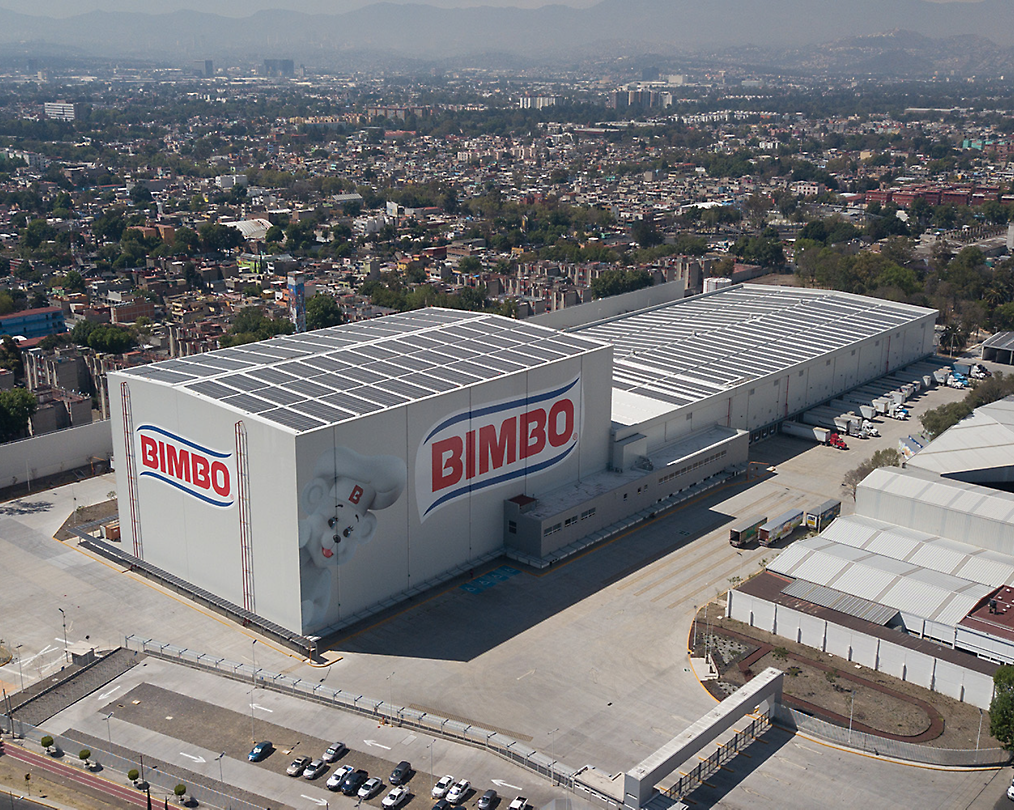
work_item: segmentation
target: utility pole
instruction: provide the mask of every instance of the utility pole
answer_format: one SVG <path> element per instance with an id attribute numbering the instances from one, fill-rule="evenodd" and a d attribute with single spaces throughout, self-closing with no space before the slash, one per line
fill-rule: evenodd
<path id="1" fill-rule="evenodd" d="M 853 725 L 854 707 L 855 690 L 852 690 L 851 695 L 851 702 L 849 724 L 849 734 L 848 739 L 850 745 L 851 743 L 852 729 Z"/>

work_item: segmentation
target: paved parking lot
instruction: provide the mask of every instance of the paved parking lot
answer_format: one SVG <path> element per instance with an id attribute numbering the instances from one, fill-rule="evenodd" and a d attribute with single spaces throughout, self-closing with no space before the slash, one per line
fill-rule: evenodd
<path id="1" fill-rule="evenodd" d="M 4 609 L 0 634 L 23 647 L 24 676 L 29 680 L 61 666 L 62 629 L 58 607 L 66 609 L 70 642 L 86 638 L 113 646 L 128 632 L 177 644 L 256 665 L 428 711 L 501 729 L 571 766 L 593 765 L 611 774 L 625 771 L 715 705 L 689 669 L 685 643 L 696 608 L 725 591 L 735 579 L 755 572 L 778 551 L 769 549 L 733 549 L 728 545 L 726 524 L 735 516 L 809 506 L 839 494 L 843 472 L 919 427 L 916 419 L 906 423 L 881 421 L 882 439 L 850 440 L 847 453 L 780 436 L 753 446 L 752 458 L 768 469 L 762 477 L 734 483 L 545 573 L 534 574 L 502 560 L 481 571 L 473 582 L 440 590 L 406 605 L 400 613 L 337 642 L 338 661 L 327 670 L 313 669 L 262 639 L 252 647 L 253 634 L 104 561 L 48 539 L 73 508 L 73 504 L 103 500 L 114 483 L 106 476 L 0 508 L 0 595 Z M 723 806 L 783 807 L 787 789 L 811 782 L 816 773 L 830 786 L 822 806 L 853 806 L 857 790 L 866 807 L 954 807 L 1001 796 L 1005 785 L 988 775 L 931 772 L 878 762 L 794 738 L 716 800 Z M 162 674 L 159 685 L 204 701 L 221 692 L 218 704 L 245 716 L 251 702 L 238 685 L 186 670 L 178 679 Z M 303 704 L 287 707 L 286 727 L 321 740 L 352 735 L 330 729 L 355 728 L 364 754 L 391 729 L 359 729 L 362 719 L 345 715 L 316 732 L 317 709 Z M 112 732 L 182 765 L 181 745 L 169 728 L 158 733 L 113 717 Z M 914 413 L 963 397 L 963 392 L 937 388 L 914 403 Z M 224 776 L 247 780 L 264 771 L 227 756 Z M 99 737 L 107 730 L 95 706 L 65 728 L 88 726 Z M 415 761 L 425 756 L 425 743 L 404 734 L 390 747 L 405 746 Z M 435 772 L 465 772 L 439 761 L 457 746 L 437 741 Z M 270 709 L 281 696 L 266 692 L 257 702 Z M 0 668 L 0 680 L 15 683 L 16 669 Z M 848 786 L 847 773 L 864 773 L 862 785 Z M 153 662 L 148 669 L 126 679 L 157 672 Z M 851 512 L 852 502 L 843 497 L 843 511 Z"/>

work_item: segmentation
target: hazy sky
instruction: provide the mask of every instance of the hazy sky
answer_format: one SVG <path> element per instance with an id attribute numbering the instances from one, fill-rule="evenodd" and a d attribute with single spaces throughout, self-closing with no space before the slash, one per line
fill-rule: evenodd
<path id="1" fill-rule="evenodd" d="M 192 9 L 229 16 L 246 16 L 262 9 L 277 8 L 314 13 L 331 13 L 347 11 L 373 3 L 378 0 L 159 0 L 155 2 L 151 0 L 0 0 L 0 7 L 26 14 L 64 17 L 95 10 L 110 11 L 127 11 L 151 13 L 167 13 L 183 9 Z M 440 7 L 507 6 L 533 8 L 551 4 L 546 0 L 385 0 L 394 3 L 416 3 Z M 556 0 L 553 4 L 584 8 L 597 4 L 600 0 Z M 959 2 L 963 0 L 931 0 L 935 2 Z"/>

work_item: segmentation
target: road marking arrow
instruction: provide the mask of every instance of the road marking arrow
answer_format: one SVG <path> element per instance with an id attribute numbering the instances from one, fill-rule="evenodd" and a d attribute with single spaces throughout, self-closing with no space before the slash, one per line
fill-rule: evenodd
<path id="1" fill-rule="evenodd" d="M 326 806 L 329 804 L 326 800 L 314 797 L 301 794 L 301 798 L 306 799 L 315 803 L 319 806 Z"/>
<path id="2" fill-rule="evenodd" d="M 273 713 L 273 710 L 262 706 L 258 704 L 253 703 L 249 705 L 253 709 L 265 711 L 269 713 Z"/>
<path id="3" fill-rule="evenodd" d="M 206 761 L 203 757 L 191 755 L 180 751 L 180 755 L 184 756 L 198 764 L 206 763 Z"/>
<path id="4" fill-rule="evenodd" d="M 113 687 L 108 691 L 98 696 L 98 700 L 105 700 L 111 696 L 122 687 L 118 685 Z"/>
<path id="5" fill-rule="evenodd" d="M 381 744 L 373 740 L 365 740 L 363 742 L 369 746 L 378 747 L 387 750 L 391 750 L 391 747 Z"/>
<path id="6" fill-rule="evenodd" d="M 494 779 L 490 781 L 499 787 L 504 788 L 510 788 L 515 790 L 519 790 L 523 789 L 519 786 L 510 784 L 502 780 Z"/>

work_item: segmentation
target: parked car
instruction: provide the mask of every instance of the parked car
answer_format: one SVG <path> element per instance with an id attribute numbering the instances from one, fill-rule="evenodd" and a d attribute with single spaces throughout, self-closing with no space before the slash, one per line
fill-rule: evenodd
<path id="1" fill-rule="evenodd" d="M 527 806 L 527 798 L 522 796 L 517 796 L 511 803 L 508 810 L 526 810 Z"/>
<path id="2" fill-rule="evenodd" d="M 478 810 L 490 810 L 497 803 L 498 795 L 496 790 L 490 789 L 483 794 L 478 801 Z"/>
<path id="3" fill-rule="evenodd" d="M 326 783 L 326 787 L 333 791 L 339 790 L 342 782 L 345 777 L 354 770 L 354 767 L 350 765 L 346 765 L 338 768 L 330 775 Z"/>
<path id="4" fill-rule="evenodd" d="M 322 758 L 325 763 L 333 763 L 343 755 L 347 750 L 347 748 L 343 742 L 335 742 L 326 750 L 322 757 Z"/>
<path id="5" fill-rule="evenodd" d="M 460 804 L 465 798 L 469 792 L 470 788 L 470 782 L 466 779 L 462 779 L 453 785 L 448 792 L 446 797 L 449 803 L 453 805 Z"/>
<path id="6" fill-rule="evenodd" d="M 452 805 L 444 798 L 440 798 L 433 806 L 431 810 L 453 810 Z"/>
<path id="7" fill-rule="evenodd" d="M 269 741 L 261 741 L 256 743 L 248 754 L 248 760 L 252 762 L 259 762 L 266 758 L 273 750 L 273 744 Z"/>
<path id="8" fill-rule="evenodd" d="M 321 759 L 316 759 L 311 762 L 306 767 L 302 775 L 305 778 L 311 780 L 318 778 L 327 768 L 326 763 Z"/>
<path id="9" fill-rule="evenodd" d="M 456 781 L 452 775 L 445 775 L 438 781 L 432 789 L 431 794 L 433 798 L 440 799 L 445 797 L 447 793 Z"/>
<path id="10" fill-rule="evenodd" d="M 346 775 L 342 781 L 340 788 L 343 794 L 350 796 L 357 794 L 359 789 L 369 777 L 368 772 L 362 769 L 358 769 L 352 771 Z"/>
<path id="11" fill-rule="evenodd" d="M 287 775 L 296 777 L 301 776 L 311 761 L 310 756 L 299 756 L 290 764 L 286 770 Z"/>
<path id="12" fill-rule="evenodd" d="M 410 762 L 406 761 L 401 761 L 396 766 L 392 772 L 389 780 L 391 784 L 396 786 L 408 781 L 412 774 L 412 768 Z"/>
<path id="13" fill-rule="evenodd" d="M 382 803 L 383 807 L 388 808 L 397 808 L 409 798 L 410 794 L 407 786 L 402 785 L 396 787 L 392 790 L 383 798 Z"/>
<path id="14" fill-rule="evenodd" d="M 367 779 L 359 789 L 357 794 L 359 798 L 364 799 L 372 798 L 383 786 L 383 782 L 378 778 L 372 777 Z"/>

